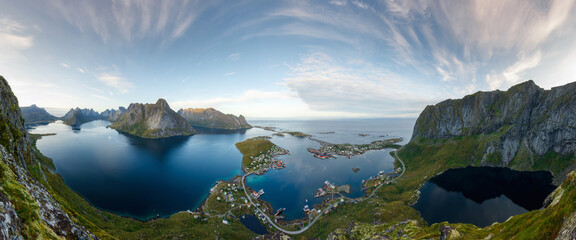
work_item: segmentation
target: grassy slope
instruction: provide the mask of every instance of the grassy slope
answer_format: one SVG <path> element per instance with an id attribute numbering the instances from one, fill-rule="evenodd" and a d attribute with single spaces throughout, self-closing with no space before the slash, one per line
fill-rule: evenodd
<path id="1" fill-rule="evenodd" d="M 271 149 L 274 144 L 268 140 L 264 139 L 256 139 L 252 138 L 235 144 L 238 150 L 243 154 L 242 165 L 242 169 L 246 171 L 246 167 L 252 163 L 252 158 L 260 155 L 267 152 Z"/>

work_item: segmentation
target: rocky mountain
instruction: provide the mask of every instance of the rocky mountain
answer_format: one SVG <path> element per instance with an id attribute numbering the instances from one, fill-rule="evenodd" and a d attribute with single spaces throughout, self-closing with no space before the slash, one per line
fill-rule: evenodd
<path id="1" fill-rule="evenodd" d="M 112 125 L 110 127 L 120 131 L 128 133 L 136 136 L 148 138 L 159 138 L 184 135 L 190 135 L 195 133 L 194 129 L 192 128 L 184 118 L 172 110 L 164 99 L 160 99 L 154 104 L 150 104 L 132 103 L 121 117 Z"/>
<path id="2" fill-rule="evenodd" d="M 576 151 L 576 82 L 546 90 L 542 89 L 531 80 L 512 87 L 506 91 L 478 92 L 460 99 L 443 101 L 435 105 L 427 106 L 417 119 L 412 136 L 411 143 L 458 141 L 469 143 L 474 149 L 465 148 L 463 144 L 457 153 L 467 153 L 460 156 L 465 160 L 475 165 L 504 166 L 520 169 L 544 169 L 559 173 L 574 165 L 574 158 Z"/>
<path id="3" fill-rule="evenodd" d="M 108 109 L 100 113 L 100 118 L 111 122 L 114 122 L 119 120 L 122 114 L 123 114 L 126 112 L 126 108 L 120 106 L 118 110 L 112 109 Z"/>
<path id="4" fill-rule="evenodd" d="M 223 129 L 231 130 L 252 128 L 252 126 L 247 123 L 244 116 L 240 115 L 237 117 L 231 114 L 225 114 L 213 108 L 189 108 L 187 109 L 181 109 L 177 112 L 186 119 L 191 126 L 196 127 Z"/>
<path id="5" fill-rule="evenodd" d="M 60 119 L 66 124 L 72 126 L 77 127 L 84 123 L 96 120 L 100 120 L 102 119 L 99 113 L 95 111 L 92 109 L 86 109 L 74 108 L 76 109 L 71 109 Z"/>
<path id="6" fill-rule="evenodd" d="M 56 121 L 58 118 L 54 116 L 47 112 L 44 108 L 40 108 L 35 105 L 32 105 L 28 107 L 20 107 L 25 123 L 26 124 L 37 124 L 50 123 Z"/>
<path id="7" fill-rule="evenodd" d="M 36 170 L 35 178 L 32 169 L 49 168 L 37 157 L 40 155 L 32 145 L 32 141 L 26 131 L 23 118 L 16 98 L 13 94 L 6 80 L 0 76 L 0 157 L 0 212 L 0 239 L 54 239 L 61 238 L 84 239 L 98 239 L 84 227 L 78 224 L 54 198 L 46 187 L 37 180 L 47 177 Z"/>

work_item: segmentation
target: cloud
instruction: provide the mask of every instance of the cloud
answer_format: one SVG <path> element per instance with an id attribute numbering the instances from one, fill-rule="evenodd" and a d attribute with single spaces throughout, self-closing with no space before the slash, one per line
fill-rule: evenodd
<path id="1" fill-rule="evenodd" d="M 284 79 L 287 86 L 296 93 L 312 110 L 321 111 L 336 111 L 354 113 L 377 113 L 383 115 L 392 114 L 392 112 L 416 115 L 426 103 L 437 99 L 438 95 L 433 93 L 433 89 L 429 89 L 425 86 L 414 86 L 409 80 L 378 67 L 356 60 L 354 66 L 341 63 L 329 55 L 321 52 L 316 52 L 302 57 L 301 62 L 291 67 L 294 76 Z M 409 89 L 404 88 L 407 86 L 414 87 Z"/>
<path id="2" fill-rule="evenodd" d="M 61 66 L 65 68 L 70 68 L 70 66 L 68 64 L 64 63 L 60 63 L 60 67 Z"/>
<path id="3" fill-rule="evenodd" d="M 23 58 L 22 51 L 31 48 L 34 44 L 34 37 L 25 35 L 26 28 L 20 23 L 10 19 L 4 18 L 0 18 L 0 50 L 2 53 L 0 57 L 0 61 L 8 61 Z"/>
<path id="4" fill-rule="evenodd" d="M 333 5 L 339 6 L 343 6 L 347 5 L 347 0 L 330 0 L 329 3 Z"/>
<path id="5" fill-rule="evenodd" d="M 65 19 L 66 21 L 75 26 L 83 32 L 91 31 L 98 35 L 104 42 L 115 41 L 120 41 L 126 43 L 132 43 L 133 41 L 152 37 L 160 39 L 174 40 L 180 37 L 192 26 L 195 21 L 208 7 L 212 6 L 212 2 L 207 4 L 205 1 L 194 0 L 186 1 L 159 1 L 147 0 L 143 1 L 131 0 L 74 1 L 72 2 L 61 0 L 56 0 L 50 7 L 55 6 L 57 14 Z"/>
<path id="6" fill-rule="evenodd" d="M 231 72 L 224 74 L 224 76 L 231 76 L 235 74 L 235 72 Z"/>
<path id="7" fill-rule="evenodd" d="M 83 74 L 85 73 L 85 70 L 81 68 L 77 68 L 78 71 Z"/>
<path id="8" fill-rule="evenodd" d="M 505 69 L 502 73 L 496 74 L 489 74 L 486 76 L 486 80 L 492 90 L 497 89 L 501 87 L 508 87 L 515 84 L 525 80 L 524 77 L 525 73 L 529 70 L 536 67 L 540 64 L 542 56 L 541 52 L 537 51 L 536 53 L 529 57 L 523 56 L 516 62 L 512 65 Z"/>
<path id="9" fill-rule="evenodd" d="M 124 93 L 128 92 L 128 89 L 133 87 L 133 84 L 129 81 L 118 74 L 116 73 L 103 73 L 98 76 L 98 80 L 106 85 L 115 89 L 120 93 Z"/>
<path id="10" fill-rule="evenodd" d="M 242 55 L 238 52 L 234 53 L 233 53 L 227 56 L 227 59 L 233 62 L 235 62 L 239 60 L 240 59 L 240 55 Z"/>
<path id="11" fill-rule="evenodd" d="M 287 92 L 264 91 L 252 89 L 250 89 L 243 92 L 239 95 L 231 97 L 216 97 L 209 99 L 194 99 L 179 101 L 175 101 L 172 105 L 182 108 L 202 108 L 213 107 L 218 108 L 229 104 L 248 103 L 258 102 L 258 101 L 274 99 L 294 99 L 294 96 L 292 96 Z"/>

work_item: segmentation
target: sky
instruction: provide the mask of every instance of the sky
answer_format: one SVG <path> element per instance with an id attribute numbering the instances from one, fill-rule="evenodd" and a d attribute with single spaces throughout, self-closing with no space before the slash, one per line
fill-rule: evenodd
<path id="1" fill-rule="evenodd" d="M 7 79 L 22 106 L 39 105 L 60 116 L 71 107 L 92 108 L 99 111 L 135 103 L 154 103 L 159 98 L 165 98 L 173 109 L 213 107 L 225 113 L 242 114 L 249 119 L 287 119 L 417 117 L 424 107 L 449 98 L 460 98 L 478 91 L 505 90 L 514 85 L 531 79 L 545 89 L 576 81 L 576 18 L 574 0 L 519 1 L 509 0 L 446 1 L 278 0 L 191 1 L 121 0 L 0 0 L 0 74 Z"/>

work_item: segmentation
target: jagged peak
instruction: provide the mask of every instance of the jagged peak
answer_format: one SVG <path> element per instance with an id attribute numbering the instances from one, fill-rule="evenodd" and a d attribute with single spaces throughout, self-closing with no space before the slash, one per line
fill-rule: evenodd
<path id="1" fill-rule="evenodd" d="M 159 98 L 156 103 L 156 105 L 164 107 L 170 108 L 166 100 L 162 98 Z"/>

